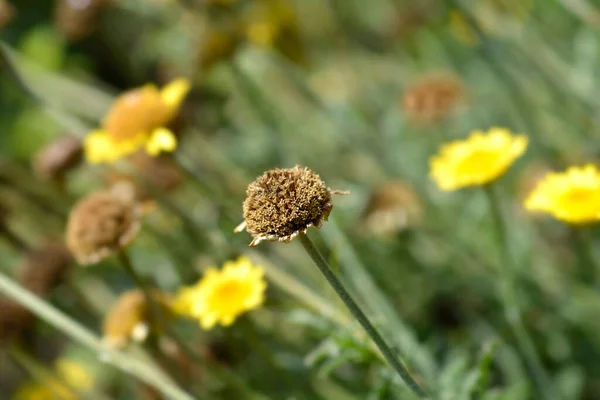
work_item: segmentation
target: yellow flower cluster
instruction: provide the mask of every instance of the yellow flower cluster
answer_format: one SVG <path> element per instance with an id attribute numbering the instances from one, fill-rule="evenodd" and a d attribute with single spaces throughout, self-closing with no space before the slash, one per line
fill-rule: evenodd
<path id="1" fill-rule="evenodd" d="M 241 257 L 234 261 L 226 262 L 221 270 L 210 268 L 206 271 L 205 276 L 195 285 L 188 287 L 182 288 L 176 296 L 173 307 L 176 312 L 197 319 L 203 329 L 212 329 L 217 323 L 228 327 L 243 313 L 261 306 L 264 301 L 264 293 L 267 287 L 264 277 L 264 271 L 262 267 L 253 265 L 247 257 Z"/>
<path id="2" fill-rule="evenodd" d="M 160 90 L 155 86 L 151 84 L 125 92 L 115 101 L 105 117 L 101 128 L 90 133 L 85 139 L 84 148 L 86 159 L 91 163 L 111 163 L 136 152 L 141 149 L 145 149 L 148 154 L 155 156 L 162 152 L 171 152 L 175 150 L 177 145 L 176 137 L 166 126 L 173 118 L 190 88 L 190 82 L 185 79 L 178 79 L 171 82 Z"/>
<path id="3" fill-rule="evenodd" d="M 451 143 L 442 147 L 441 152 L 430 159 L 430 174 L 440 189 L 449 191 L 464 187 L 485 185 L 502 176 L 515 161 L 525 152 L 527 145 L 527 137 L 512 134 L 509 130 L 502 128 L 492 128 L 486 134 L 475 130 L 468 139 Z M 526 198 L 524 205 L 527 210 L 544 212 L 566 223 L 583 225 L 600 221 L 600 172 L 596 166 L 590 164 L 580 167 L 574 166 L 561 173 L 552 172 L 546 175 Z"/>

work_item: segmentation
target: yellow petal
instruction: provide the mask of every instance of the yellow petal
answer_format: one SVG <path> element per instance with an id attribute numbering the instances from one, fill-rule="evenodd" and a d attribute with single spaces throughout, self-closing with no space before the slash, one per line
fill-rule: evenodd
<path id="1" fill-rule="evenodd" d="M 86 136 L 83 144 L 85 156 L 88 162 L 92 164 L 106 162 L 110 162 L 114 160 L 112 153 L 113 147 L 111 141 L 104 131 L 99 130 L 93 131 Z"/>
<path id="2" fill-rule="evenodd" d="M 171 152 L 175 150 L 177 146 L 177 140 L 174 134 L 167 128 L 162 127 L 154 130 L 146 144 L 146 150 L 149 155 L 156 156 L 163 152 Z"/>
<path id="3" fill-rule="evenodd" d="M 160 95 L 163 102 L 171 111 L 175 110 L 178 108 L 189 91 L 191 87 L 191 82 L 187 79 L 183 78 L 179 78 L 171 82 L 164 87 L 161 91 Z"/>

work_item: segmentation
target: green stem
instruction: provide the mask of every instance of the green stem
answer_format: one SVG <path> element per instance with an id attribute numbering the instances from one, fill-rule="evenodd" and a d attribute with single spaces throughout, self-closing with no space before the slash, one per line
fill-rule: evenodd
<path id="1" fill-rule="evenodd" d="M 579 273 L 580 277 L 583 281 L 594 285 L 598 280 L 598 273 L 599 269 L 592 238 L 589 231 L 585 228 L 580 228 L 573 232 L 575 237 L 575 244 L 579 258 L 580 269 Z"/>
<path id="2" fill-rule="evenodd" d="M 314 245 L 306 234 L 302 233 L 298 236 L 303 246 L 320 271 L 349 310 L 362 326 L 386 359 L 402 379 L 417 396 L 421 398 L 426 398 L 427 394 L 415 380 L 407 369 L 373 326 L 363 312 L 352 298 L 341 282 L 331 269 L 327 262 Z"/>
<path id="3" fill-rule="evenodd" d="M 147 363 L 129 354 L 115 351 L 106 347 L 100 339 L 80 324 L 38 297 L 20 286 L 10 278 L 0 273 L 0 291 L 13 299 L 54 327 L 81 344 L 94 350 L 100 354 L 105 355 L 106 362 L 126 373 L 133 376 L 154 387 L 167 397 L 178 400 L 194 400 L 194 398 L 175 385 L 164 375 Z"/>
<path id="4" fill-rule="evenodd" d="M 540 394 L 544 399 L 555 400 L 560 398 L 553 386 L 552 381 L 543 366 L 534 344 L 523 322 L 516 289 L 515 264 L 510 254 L 507 238 L 508 231 L 503 218 L 499 200 L 491 186 L 487 186 L 485 190 L 490 206 L 495 226 L 495 231 L 501 251 L 502 264 L 500 270 L 501 277 L 500 284 L 500 289 L 505 316 L 516 339 L 532 378 Z"/>

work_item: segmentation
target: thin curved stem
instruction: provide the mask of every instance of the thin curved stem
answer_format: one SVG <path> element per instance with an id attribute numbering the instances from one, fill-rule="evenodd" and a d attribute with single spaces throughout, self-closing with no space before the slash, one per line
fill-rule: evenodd
<path id="1" fill-rule="evenodd" d="M 167 397 L 179 400 L 195 400 L 193 397 L 178 387 L 164 374 L 144 361 L 134 356 L 107 348 L 99 338 L 80 324 L 32 293 L 23 288 L 11 279 L 0 272 L 0 292 L 4 293 L 25 307 L 52 326 L 83 345 L 90 348 L 103 355 L 106 362 L 156 388 Z"/>
<path id="2" fill-rule="evenodd" d="M 302 233 L 298 236 L 303 246 L 320 271 L 352 314 L 358 321 L 379 349 L 387 361 L 409 387 L 418 397 L 423 398 L 427 397 L 425 390 L 419 385 L 398 357 L 388 345 L 370 322 L 366 316 L 350 295 L 341 282 L 333 272 L 327 262 L 314 245 L 306 234 Z"/>
<path id="3" fill-rule="evenodd" d="M 553 386 L 552 381 L 545 370 L 543 366 L 534 344 L 523 322 L 518 297 L 514 273 L 515 264 L 510 254 L 507 238 L 507 229 L 503 218 L 499 201 L 492 188 L 488 186 L 485 190 L 490 206 L 494 222 L 497 239 L 500 245 L 502 264 L 500 270 L 500 292 L 504 308 L 504 314 L 515 337 L 519 348 L 522 353 L 532 378 L 540 394 L 544 399 L 555 400 L 560 398 Z"/>

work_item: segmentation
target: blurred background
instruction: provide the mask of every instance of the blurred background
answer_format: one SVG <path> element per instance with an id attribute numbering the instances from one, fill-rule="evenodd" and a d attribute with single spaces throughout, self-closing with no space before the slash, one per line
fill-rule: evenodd
<path id="1" fill-rule="evenodd" d="M 162 349 L 177 369 L 149 360 L 167 374 L 174 371 L 178 385 L 197 399 L 409 399 L 411 395 L 381 360 L 297 242 L 248 248 L 249 235 L 232 233 L 241 220 L 246 186 L 267 169 L 308 165 L 333 189 L 350 190 L 350 196 L 336 196 L 330 220 L 311 236 L 377 326 L 420 381 L 439 399 L 549 399 L 600 399 L 600 294 L 596 276 L 598 232 L 595 228 L 577 229 L 524 211 L 522 201 L 546 171 L 597 162 L 599 154 L 600 2 L 588 0 L 107 0 L 0 0 L 0 270 L 98 336 L 110 305 L 134 284 L 113 257 L 87 269 L 74 265 L 62 243 L 68 214 L 77 200 L 94 191 L 123 186 L 144 206 L 144 227 L 129 251 L 139 273 L 169 294 L 197 280 L 206 269 L 244 254 L 265 268 L 268 285 L 266 304 L 229 327 L 203 331 L 192 321 L 177 321 L 177 329 L 205 360 L 201 363 Z M 104 362 L 94 349 L 71 338 L 51 324 L 38 319 L 7 297 L 0 302 L 0 399 L 168 399 L 152 387 Z M 484 191 L 469 189 L 450 193 L 440 191 L 429 178 L 429 159 L 444 143 L 497 125 L 529 137 L 528 152 L 495 184 L 509 233 L 508 240 L 523 320 L 544 371 L 530 371 L 527 353 L 507 323 L 496 287 L 501 252 Z M 180 76 L 190 79 L 192 88 L 170 126 L 180 139 L 177 152 L 154 158 L 140 153 L 114 164 L 90 165 L 82 155 L 82 139 L 99 125 L 113 102 L 123 91 L 150 83 L 162 86 Z M 132 344 L 134 355 L 150 357 L 152 351 Z"/>

